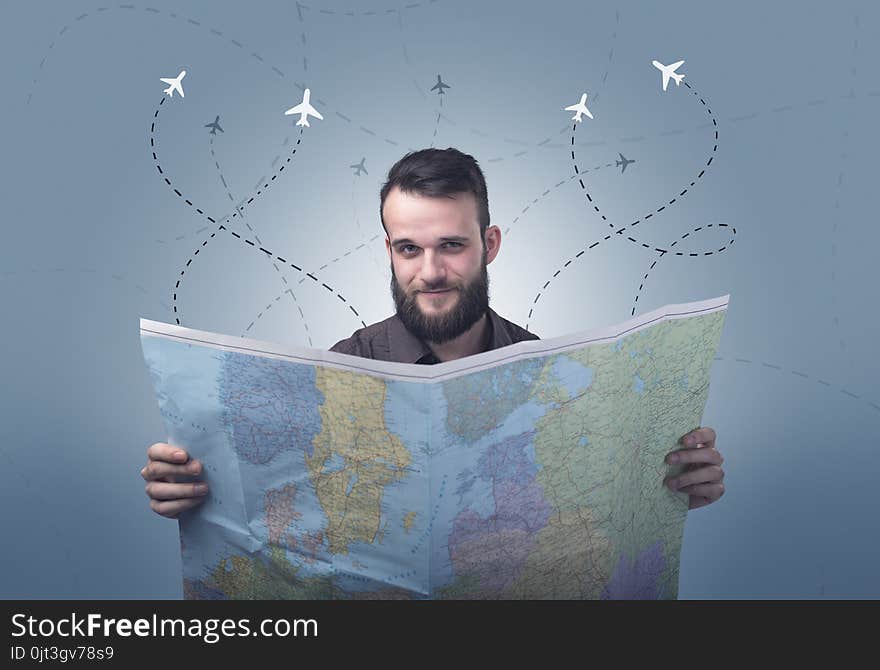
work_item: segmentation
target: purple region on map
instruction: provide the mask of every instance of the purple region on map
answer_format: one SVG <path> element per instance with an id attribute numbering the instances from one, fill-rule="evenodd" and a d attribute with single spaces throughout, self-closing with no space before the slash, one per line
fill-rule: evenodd
<path id="1" fill-rule="evenodd" d="M 625 556 L 621 555 L 611 580 L 602 593 L 601 599 L 653 600 L 659 598 L 658 589 L 659 578 L 667 566 L 661 541 L 657 541 L 638 556 L 634 561 Z"/>
<path id="2" fill-rule="evenodd" d="M 450 555 L 457 578 L 468 576 L 477 578 L 480 592 L 499 593 L 511 582 L 517 578 L 534 544 L 536 533 L 548 523 L 551 513 L 551 506 L 544 498 L 543 487 L 534 480 L 538 467 L 526 456 L 526 450 L 534 435 L 534 431 L 528 431 L 489 446 L 478 462 L 478 476 L 490 481 L 495 503 L 495 513 L 487 517 L 482 517 L 471 509 L 462 510 L 455 519 L 448 543 Z"/>

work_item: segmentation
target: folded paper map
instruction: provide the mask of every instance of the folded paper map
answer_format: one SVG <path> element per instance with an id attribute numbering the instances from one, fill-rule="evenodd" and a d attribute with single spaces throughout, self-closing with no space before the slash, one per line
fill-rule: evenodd
<path id="1" fill-rule="evenodd" d="M 548 339 L 527 341 L 445 363 L 426 365 L 383 362 L 311 348 L 268 343 L 141 319 L 141 343 L 168 435 L 167 439 L 204 463 L 202 478 L 211 488 L 204 502 L 179 516 L 184 599 L 676 599 L 688 493 L 670 491 L 662 481 L 687 467 L 665 465 L 665 454 L 681 447 L 677 438 L 700 426 L 729 296 L 698 302 L 667 306 L 611 327 Z"/>

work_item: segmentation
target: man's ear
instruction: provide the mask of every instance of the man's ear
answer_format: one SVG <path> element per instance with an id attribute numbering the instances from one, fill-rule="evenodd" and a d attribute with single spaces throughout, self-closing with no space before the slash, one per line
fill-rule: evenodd
<path id="1" fill-rule="evenodd" d="M 500 251 L 501 237 L 501 231 L 499 227 L 495 225 L 492 225 L 487 228 L 485 232 L 486 260 L 487 265 L 493 261 Z"/>

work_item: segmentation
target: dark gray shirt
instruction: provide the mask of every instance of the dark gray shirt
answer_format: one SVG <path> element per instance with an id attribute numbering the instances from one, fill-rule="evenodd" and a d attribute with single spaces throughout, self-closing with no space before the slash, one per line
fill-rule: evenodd
<path id="1" fill-rule="evenodd" d="M 429 347 L 406 328 L 396 313 L 387 319 L 357 330 L 350 337 L 340 341 L 331 347 L 330 351 L 384 361 L 421 364 L 433 364 L 441 362 L 434 354 Z M 538 336 L 505 319 L 489 307 L 488 311 L 489 321 L 488 346 L 485 351 L 492 350 L 513 344 L 520 341 L 541 339 Z"/>

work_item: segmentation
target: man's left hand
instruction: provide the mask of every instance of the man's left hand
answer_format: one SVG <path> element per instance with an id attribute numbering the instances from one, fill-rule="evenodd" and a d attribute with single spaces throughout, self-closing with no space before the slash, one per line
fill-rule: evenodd
<path id="1" fill-rule="evenodd" d="M 677 476 L 665 478 L 664 482 L 671 490 L 689 493 L 689 510 L 708 505 L 716 501 L 724 494 L 725 488 L 723 484 L 724 472 L 720 466 L 725 459 L 715 447 L 716 433 L 711 427 L 701 427 L 681 437 L 680 441 L 685 448 L 668 453 L 664 461 L 668 464 L 689 464 L 688 468 Z"/>

